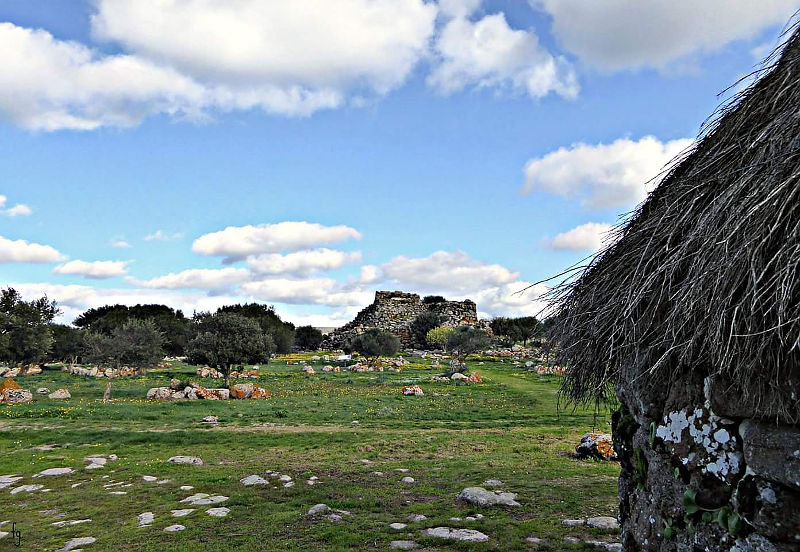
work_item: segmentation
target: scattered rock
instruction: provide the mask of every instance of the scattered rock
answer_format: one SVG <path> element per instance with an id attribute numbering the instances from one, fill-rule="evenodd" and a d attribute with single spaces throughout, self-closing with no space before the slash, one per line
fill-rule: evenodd
<path id="1" fill-rule="evenodd" d="M 141 527 L 149 526 L 153 523 L 154 519 L 154 514 L 151 512 L 146 512 L 138 515 L 138 526 Z"/>
<path id="2" fill-rule="evenodd" d="M 219 423 L 218 417 L 214 416 L 206 416 L 202 419 L 202 423 L 212 424 L 216 424 Z"/>
<path id="3" fill-rule="evenodd" d="M 283 485 L 284 488 L 290 488 L 294 486 L 296 482 L 292 481 L 287 481 L 289 482 L 285 482 Z"/>
<path id="4" fill-rule="evenodd" d="M 189 491 L 194 489 L 194 487 L 189 485 L 184 485 L 179 488 L 179 490 L 184 491 Z"/>
<path id="5" fill-rule="evenodd" d="M 92 457 L 87 457 L 83 459 L 90 464 L 85 469 L 96 469 L 103 468 L 106 464 L 108 460 L 105 457 L 96 456 Z"/>
<path id="6" fill-rule="evenodd" d="M 119 496 L 127 495 L 127 492 L 123 491 L 113 491 L 108 494 Z"/>
<path id="7" fill-rule="evenodd" d="M 182 517 L 186 516 L 195 511 L 195 509 L 176 509 L 178 510 L 173 510 L 171 511 L 172 517 Z"/>
<path id="8" fill-rule="evenodd" d="M 450 376 L 451 380 L 455 381 L 458 380 L 466 380 L 469 378 L 463 374 L 459 372 L 455 372 Z"/>
<path id="9" fill-rule="evenodd" d="M 314 506 L 308 511 L 308 515 L 314 516 L 330 510 L 330 508 L 325 504 L 321 503 Z"/>
<path id="10" fill-rule="evenodd" d="M 211 508 L 205 511 L 207 514 L 213 517 L 223 517 L 227 516 L 231 509 L 224 507 L 218 507 L 216 508 Z"/>
<path id="11" fill-rule="evenodd" d="M 424 521 L 428 519 L 425 515 L 419 514 L 412 514 L 407 517 L 407 521 L 412 523 Z"/>
<path id="12" fill-rule="evenodd" d="M 539 545 L 543 543 L 543 539 L 535 537 L 527 537 L 526 540 L 529 544 L 535 545 Z"/>
<path id="13" fill-rule="evenodd" d="M 185 526 L 178 524 L 174 524 L 164 528 L 165 533 L 166 532 L 177 532 L 185 530 Z"/>
<path id="14" fill-rule="evenodd" d="M 613 448 L 613 440 L 610 434 L 587 433 L 583 435 L 580 442 L 575 449 L 577 454 L 581 458 L 593 458 L 603 460 L 616 460 L 617 456 Z"/>
<path id="15" fill-rule="evenodd" d="M 562 521 L 562 525 L 565 526 L 569 527 L 584 526 L 586 522 L 586 520 L 582 519 L 567 519 Z"/>
<path id="16" fill-rule="evenodd" d="M 70 399 L 71 395 L 67 389 L 61 388 L 52 393 L 48 394 L 48 398 L 52 399 L 63 400 Z"/>
<path id="17" fill-rule="evenodd" d="M 483 507 L 494 506 L 511 506 L 516 507 L 522 505 L 516 501 L 517 495 L 509 492 L 493 491 L 488 491 L 481 487 L 472 487 L 466 488 L 459 494 L 458 498 L 471 504 Z"/>
<path id="18" fill-rule="evenodd" d="M 394 471 L 401 473 L 408 473 L 410 470 L 407 468 L 396 468 Z"/>
<path id="19" fill-rule="evenodd" d="M 484 486 L 491 487 L 498 487 L 503 485 L 503 482 L 499 480 L 495 479 L 490 479 L 483 482 Z"/>
<path id="20" fill-rule="evenodd" d="M 12 485 L 23 478 L 22 476 L 10 475 L 6 475 L 4 476 L 0 476 L 0 489 L 3 489 Z"/>
<path id="21" fill-rule="evenodd" d="M 67 520 L 59 521 L 51 523 L 52 526 L 59 527 L 71 526 L 91 522 L 91 519 L 82 519 L 80 520 Z"/>
<path id="22" fill-rule="evenodd" d="M 199 505 L 197 506 L 217 504 L 228 500 L 230 498 L 225 496 L 219 495 L 210 496 L 204 493 L 199 493 L 189 497 L 180 501 L 182 503 L 188 503 L 191 505 Z"/>
<path id="23" fill-rule="evenodd" d="M 183 464 L 200 465 L 204 465 L 204 462 L 199 457 L 191 456 L 173 456 L 166 461 L 170 463 Z"/>
<path id="24" fill-rule="evenodd" d="M 599 517 L 594 517 L 586 519 L 586 525 L 591 528 L 611 530 L 619 530 L 620 526 L 616 518 L 611 517 L 607 516 L 601 516 Z"/>
<path id="25" fill-rule="evenodd" d="M 416 549 L 418 545 L 415 541 L 403 540 L 399 540 L 395 541 L 390 541 L 390 548 L 394 549 L 411 550 Z"/>
<path id="26" fill-rule="evenodd" d="M 36 390 L 36 393 L 42 395 L 46 395 L 50 393 L 50 391 L 49 389 L 45 387 L 41 387 Z"/>
<path id="27" fill-rule="evenodd" d="M 74 538 L 67 542 L 64 547 L 58 550 L 57 552 L 68 552 L 77 548 L 81 546 L 88 545 L 96 542 L 96 538 L 92 537 L 81 537 L 79 538 Z"/>
<path id="28" fill-rule="evenodd" d="M 267 480 L 259 476 L 254 474 L 246 477 L 239 481 L 245 486 L 262 485 L 268 484 Z"/>
<path id="29" fill-rule="evenodd" d="M 33 397 L 32 393 L 28 390 L 19 388 L 7 388 L 0 391 L 0 402 L 4 402 L 8 404 L 17 404 L 28 403 L 32 401 Z"/>
<path id="30" fill-rule="evenodd" d="M 403 395 L 408 396 L 424 396 L 424 392 L 419 385 L 412 385 L 408 386 L 404 386 L 402 391 Z"/>
<path id="31" fill-rule="evenodd" d="M 568 544 L 577 545 L 581 544 L 581 540 L 575 537 L 569 536 L 567 536 L 563 538 L 563 542 L 564 542 Z"/>
<path id="32" fill-rule="evenodd" d="M 389 527 L 394 530 L 402 530 L 406 528 L 408 526 L 404 523 L 390 523 Z"/>
<path id="33" fill-rule="evenodd" d="M 422 536 L 460 541 L 463 542 L 486 542 L 490 539 L 488 536 L 478 531 L 470 529 L 455 529 L 447 527 L 435 527 L 437 528 L 426 529 L 422 531 Z"/>
<path id="34" fill-rule="evenodd" d="M 230 397 L 234 399 L 246 399 L 250 398 L 253 393 L 254 387 L 253 383 L 242 383 L 238 384 L 235 384 L 230 387 Z"/>
<path id="35" fill-rule="evenodd" d="M 47 476 L 57 476 L 70 474 L 74 472 L 74 470 L 67 467 L 61 468 L 53 468 L 47 469 L 33 476 L 34 478 L 38 477 Z"/>
<path id="36" fill-rule="evenodd" d="M 157 480 L 158 478 L 153 476 L 145 475 L 141 478 L 146 482 L 153 482 Z"/>
<path id="37" fill-rule="evenodd" d="M 401 478 L 401 482 L 407 484 L 411 484 L 415 482 L 415 479 L 412 477 L 408 476 Z"/>

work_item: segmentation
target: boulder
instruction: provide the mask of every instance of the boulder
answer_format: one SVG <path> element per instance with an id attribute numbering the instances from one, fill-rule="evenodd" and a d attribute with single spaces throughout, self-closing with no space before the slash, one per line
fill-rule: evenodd
<path id="1" fill-rule="evenodd" d="M 459 372 L 455 372 L 450 376 L 451 380 L 466 380 L 469 378 L 463 374 Z"/>
<path id="2" fill-rule="evenodd" d="M 148 390 L 146 397 L 149 400 L 166 400 L 171 398 L 172 394 L 171 390 L 167 387 L 156 387 Z"/>
<path id="3" fill-rule="evenodd" d="M 619 530 L 620 526 L 616 518 L 608 516 L 601 516 L 597 517 L 591 517 L 586 520 L 586 526 L 597 529 L 614 530 Z"/>
<path id="4" fill-rule="evenodd" d="M 2 397 L 3 401 L 9 404 L 13 404 L 28 403 L 32 401 L 33 397 L 32 393 L 30 391 L 23 389 L 19 389 L 9 388 L 2 391 Z"/>
<path id="5" fill-rule="evenodd" d="M 576 447 L 576 453 L 581 458 L 591 458 L 603 460 L 616 460 L 617 456 L 614 450 L 612 436 L 609 434 L 588 433 L 583 435 L 580 442 Z"/>
<path id="6" fill-rule="evenodd" d="M 50 391 L 49 389 L 45 387 L 41 387 L 36 390 L 36 393 L 42 395 L 47 395 L 51 392 Z"/>
<path id="7" fill-rule="evenodd" d="M 173 456 L 166 461 L 170 463 L 183 464 L 200 465 L 204 465 L 204 462 L 199 457 L 191 456 Z"/>
<path id="8" fill-rule="evenodd" d="M 71 395 L 67 389 L 61 388 L 52 393 L 48 394 L 48 398 L 53 399 L 60 399 L 58 400 L 70 399 Z"/>
<path id="9" fill-rule="evenodd" d="M 30 376 L 37 375 L 42 373 L 42 369 L 41 367 L 37 365 L 31 364 L 24 371 L 24 376 Z"/>
<path id="10" fill-rule="evenodd" d="M 426 537 L 437 538 L 461 541 L 462 542 L 486 542 L 490 539 L 488 536 L 478 531 L 469 529 L 455 529 L 447 527 L 437 527 L 423 530 L 422 535 Z"/>
<path id="11" fill-rule="evenodd" d="M 463 489 L 457 498 L 474 505 L 483 507 L 496 506 L 511 506 L 515 507 L 522 505 L 516 501 L 517 495 L 509 492 L 493 491 L 489 491 L 481 487 L 472 487 Z"/>
<path id="12" fill-rule="evenodd" d="M 246 399 L 250 398 L 253 393 L 254 387 L 253 383 L 244 383 L 240 384 L 235 384 L 230 387 L 230 397 L 234 399 Z"/>
<path id="13" fill-rule="evenodd" d="M 270 397 L 270 393 L 268 390 L 261 387 L 255 386 L 252 394 L 250 398 L 253 399 L 266 399 Z"/>
<path id="14" fill-rule="evenodd" d="M 245 486 L 264 485 L 269 484 L 267 480 L 259 476 L 254 474 L 246 477 L 239 481 Z"/>
<path id="15" fill-rule="evenodd" d="M 424 392 L 419 385 L 413 385 L 409 386 L 405 386 L 402 391 L 403 395 L 410 396 L 423 396 Z"/>
<path id="16" fill-rule="evenodd" d="M 479 372 L 475 371 L 465 380 L 471 383 L 482 383 L 482 378 Z"/>

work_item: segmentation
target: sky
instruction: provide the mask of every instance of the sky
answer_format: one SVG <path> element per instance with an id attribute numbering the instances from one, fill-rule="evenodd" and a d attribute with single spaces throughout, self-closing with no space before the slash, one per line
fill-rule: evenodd
<path id="1" fill-rule="evenodd" d="M 540 314 L 548 284 L 538 283 L 588 259 L 607 242 L 607 232 L 643 200 L 673 157 L 691 148 L 702 124 L 726 96 L 719 94 L 753 71 L 777 45 L 800 0 L 653 0 L 636 4 L 621 0 L 142 0 L 0 0 L 0 287 L 13 287 L 30 299 L 46 294 L 63 309 L 58 321 L 68 323 L 86 309 L 109 304 L 162 303 L 190 313 L 251 300 L 272 305 L 283 318 L 300 325 L 339 326 L 372 301 L 375 290 L 400 290 L 476 301 L 481 318 Z"/>

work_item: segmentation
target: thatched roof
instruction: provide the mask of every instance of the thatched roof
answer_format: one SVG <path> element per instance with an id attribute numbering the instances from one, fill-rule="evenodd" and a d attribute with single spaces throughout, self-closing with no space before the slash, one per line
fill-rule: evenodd
<path id="1" fill-rule="evenodd" d="M 678 159 L 648 199 L 616 231 L 618 239 L 592 260 L 579 278 L 562 284 L 554 293 L 557 316 L 553 337 L 560 343 L 561 361 L 569 365 L 562 392 L 574 401 L 603 400 L 621 378 L 645 378 L 650 385 L 663 385 L 685 366 L 725 376 L 764 416 L 779 415 L 798 422 L 800 383 L 800 32 L 794 28 L 781 53 L 774 53 L 756 76 L 758 81 L 721 108 L 705 126 L 694 148 Z"/>

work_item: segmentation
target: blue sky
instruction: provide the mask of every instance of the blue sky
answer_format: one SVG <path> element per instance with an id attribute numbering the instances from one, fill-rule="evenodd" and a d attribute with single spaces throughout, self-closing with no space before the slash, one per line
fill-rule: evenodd
<path id="1" fill-rule="evenodd" d="M 265 301 L 290 321 L 326 326 L 344 323 L 370 301 L 376 289 L 400 289 L 475 300 L 483 316 L 536 314 L 543 285 L 518 295 L 516 291 L 555 274 L 598 250 L 603 232 L 645 197 L 645 183 L 690 142 L 720 100 L 717 94 L 749 72 L 778 42 L 781 29 L 800 5 L 799 1 L 654 1 L 632 7 L 620 0 L 598 3 L 587 0 L 482 1 L 476 0 L 317 0 L 215 2 L 211 0 L 54 0 L 47 2 L 4 0 L 0 9 L 0 145 L 0 284 L 14 286 L 30 297 L 45 293 L 58 301 L 68 322 L 84 309 L 110 303 L 161 302 L 192 312 L 236 301 Z"/>

